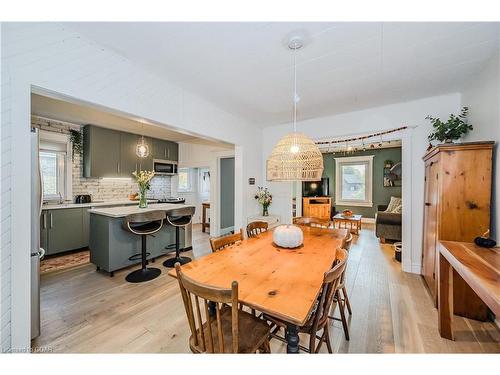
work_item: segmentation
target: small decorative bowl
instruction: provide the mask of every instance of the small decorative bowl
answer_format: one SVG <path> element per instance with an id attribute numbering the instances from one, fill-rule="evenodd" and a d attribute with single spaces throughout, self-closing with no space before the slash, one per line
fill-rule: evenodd
<path id="1" fill-rule="evenodd" d="M 300 227 L 293 225 L 289 224 L 287 225 L 281 225 L 274 229 L 273 234 L 273 241 L 278 247 L 287 248 L 293 249 L 299 247 L 303 244 L 303 233 Z"/>

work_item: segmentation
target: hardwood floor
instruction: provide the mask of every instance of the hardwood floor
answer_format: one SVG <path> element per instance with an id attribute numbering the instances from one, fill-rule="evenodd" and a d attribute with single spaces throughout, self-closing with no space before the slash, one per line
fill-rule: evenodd
<path id="1" fill-rule="evenodd" d="M 189 329 L 177 281 L 167 276 L 167 271 L 160 263 L 164 260 L 158 259 L 155 266 L 162 268 L 162 276 L 148 283 L 142 284 L 129 284 L 124 279 L 131 269 L 116 272 L 113 279 L 104 273 L 96 272 L 94 266 L 90 264 L 42 275 L 41 282 L 42 335 L 34 341 L 33 346 L 50 347 L 54 352 L 91 353 L 154 353 L 158 352 L 175 353 L 190 353 L 188 343 Z M 500 332 L 492 322 L 483 323 L 459 317 L 454 318 L 455 341 L 444 340 L 438 335 L 437 312 L 420 276 L 401 272 L 400 264 L 394 260 L 392 246 L 388 244 L 380 245 L 374 234 L 373 226 L 364 225 L 359 237 L 355 236 L 350 252 L 347 274 L 347 286 L 353 311 L 350 321 L 350 341 L 345 341 L 340 321 L 330 324 L 333 352 L 346 353 L 462 353 L 500 352 Z M 197 226 L 193 232 L 193 251 L 185 254 L 192 257 L 199 257 L 210 252 L 209 235 L 201 232 L 201 226 Z M 285 345 L 276 340 L 271 340 L 272 353 L 285 353 Z M 301 337 L 301 343 L 306 342 L 306 337 Z"/>

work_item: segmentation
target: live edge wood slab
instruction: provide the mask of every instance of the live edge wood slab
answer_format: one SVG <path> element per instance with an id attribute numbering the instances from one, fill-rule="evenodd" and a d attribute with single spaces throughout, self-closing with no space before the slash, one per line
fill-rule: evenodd
<path id="1" fill-rule="evenodd" d="M 494 248 L 488 249 L 479 247 L 472 243 L 468 243 L 448 241 L 441 241 L 439 245 L 439 256 L 438 279 L 439 283 L 438 292 L 438 303 L 439 315 L 438 320 L 440 333 L 442 337 L 453 340 L 452 322 L 453 312 L 453 270 L 455 270 L 491 310 L 498 318 L 500 315 L 500 248 Z"/>
<path id="2" fill-rule="evenodd" d="M 239 302 L 249 307 L 281 319 L 289 323 L 287 336 L 288 340 L 288 352 L 298 352 L 298 344 L 297 327 L 305 323 L 313 307 L 321 287 L 324 273 L 332 267 L 336 252 L 343 244 L 348 234 L 348 230 L 310 227 L 302 227 L 304 234 L 303 246 L 294 250 L 278 248 L 272 241 L 272 231 L 262 233 L 257 237 L 247 239 L 217 252 L 213 253 L 182 266 L 183 272 L 193 280 L 213 286 L 228 288 L 232 281 L 237 281 L 239 288 Z M 171 270 L 168 275 L 175 277 L 175 270 Z"/>

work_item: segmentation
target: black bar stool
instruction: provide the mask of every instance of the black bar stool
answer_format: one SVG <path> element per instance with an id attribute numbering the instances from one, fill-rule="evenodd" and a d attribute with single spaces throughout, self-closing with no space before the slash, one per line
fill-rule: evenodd
<path id="1" fill-rule="evenodd" d="M 147 235 L 151 235 L 159 231 L 163 226 L 165 217 L 165 211 L 149 211 L 147 212 L 128 215 L 124 218 L 123 227 L 126 230 L 136 235 L 140 235 L 142 244 L 141 249 L 141 261 L 142 265 L 141 269 L 136 270 L 130 273 L 126 276 L 126 281 L 133 283 L 138 283 L 153 280 L 161 274 L 161 270 L 157 268 L 147 268 L 147 256 L 151 255 L 146 250 L 146 241 Z M 131 260 L 137 259 L 137 254 L 129 258 Z"/>
<path id="2" fill-rule="evenodd" d="M 163 264 L 166 267 L 173 268 L 176 263 L 185 264 L 190 262 L 192 258 L 186 257 L 180 257 L 180 228 L 185 227 L 191 223 L 193 214 L 195 213 L 195 207 L 190 207 L 186 207 L 178 208 L 166 211 L 166 218 L 168 223 L 175 227 L 175 243 L 176 253 L 174 258 L 167 259 Z"/>

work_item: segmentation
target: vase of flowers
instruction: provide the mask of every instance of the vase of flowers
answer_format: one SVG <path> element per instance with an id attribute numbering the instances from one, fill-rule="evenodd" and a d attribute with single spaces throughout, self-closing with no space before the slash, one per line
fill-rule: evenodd
<path id="1" fill-rule="evenodd" d="M 133 174 L 135 178 L 139 188 L 139 208 L 147 208 L 147 202 L 146 193 L 150 188 L 150 180 L 154 177 L 155 173 L 154 171 L 144 171 L 134 171 Z"/>
<path id="2" fill-rule="evenodd" d="M 272 196 L 268 190 L 267 188 L 259 187 L 258 186 L 258 190 L 255 196 L 255 198 L 258 202 L 258 203 L 262 205 L 263 215 L 263 216 L 267 216 L 269 215 L 268 210 L 269 205 L 272 203 Z"/>
<path id="3" fill-rule="evenodd" d="M 426 119 L 430 120 L 433 127 L 433 131 L 428 137 L 429 141 L 438 140 L 436 141 L 447 143 L 453 143 L 453 141 L 459 139 L 471 130 L 473 130 L 473 126 L 467 123 L 468 107 L 463 107 L 460 115 L 451 114 L 449 118 L 446 122 L 442 122 L 439 118 L 435 118 L 427 115 Z"/>

